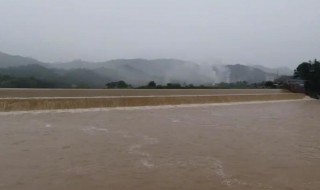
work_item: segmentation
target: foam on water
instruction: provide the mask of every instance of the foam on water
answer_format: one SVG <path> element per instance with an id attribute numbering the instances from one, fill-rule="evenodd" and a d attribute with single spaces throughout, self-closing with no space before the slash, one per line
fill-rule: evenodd
<path id="1" fill-rule="evenodd" d="M 177 123 L 182 122 L 178 119 L 172 119 L 172 121 L 173 123 Z"/>
<path id="2" fill-rule="evenodd" d="M 153 168 L 156 166 L 152 161 L 152 155 L 149 153 L 143 150 L 144 146 L 153 145 L 158 143 L 160 141 L 156 138 L 154 138 L 146 135 L 140 134 L 129 134 L 128 132 L 122 131 L 110 131 L 109 129 L 94 127 L 96 126 L 89 126 L 89 127 L 81 129 L 81 130 L 90 134 L 91 135 L 95 134 L 94 131 L 104 132 L 109 134 L 110 135 L 116 135 L 120 137 L 120 138 L 133 139 L 138 142 L 134 144 L 129 145 L 127 148 L 127 152 L 130 154 L 135 155 L 139 157 L 139 163 L 143 166 L 149 169 Z"/>
<path id="3" fill-rule="evenodd" d="M 53 126 L 50 124 L 46 124 L 45 127 L 47 128 L 51 128 Z"/>
<path id="4" fill-rule="evenodd" d="M 190 104 L 170 105 L 166 105 L 148 106 L 144 106 L 124 107 L 120 107 L 98 108 L 89 108 L 81 109 L 83 108 L 75 109 L 66 109 L 44 110 L 40 110 L 20 111 L 4 112 L 0 112 L 0 116 L 14 115 L 29 114 L 35 114 L 33 115 L 52 113 L 75 113 L 96 112 L 104 111 L 121 110 L 127 111 L 136 110 L 145 110 L 166 109 L 183 108 L 202 107 L 223 106 L 243 105 L 254 104 L 278 103 L 292 102 L 305 101 L 316 101 L 316 100 L 309 98 L 303 98 L 305 99 L 287 100 L 283 100 L 261 101 L 241 102 L 223 103 L 219 103 L 197 104 Z"/>
<path id="5" fill-rule="evenodd" d="M 104 128 L 98 128 L 94 126 L 89 126 L 91 127 L 81 129 L 84 131 L 99 131 L 107 133 L 109 132 L 109 130 Z"/>
<path id="6" fill-rule="evenodd" d="M 156 166 L 152 163 L 149 162 L 151 161 L 144 159 L 141 160 L 142 165 L 150 169 L 155 167 Z"/>
<path id="7" fill-rule="evenodd" d="M 144 146 L 157 144 L 160 141 L 156 138 L 153 138 L 145 135 L 141 135 L 140 134 L 136 135 L 133 135 L 143 140 L 143 142 L 136 144 L 130 145 L 128 148 L 128 153 L 136 155 L 141 157 L 140 162 L 143 166 L 149 169 L 156 167 L 156 165 L 150 160 L 152 160 L 152 156 L 151 154 L 147 152 L 142 150 L 142 149 Z"/>

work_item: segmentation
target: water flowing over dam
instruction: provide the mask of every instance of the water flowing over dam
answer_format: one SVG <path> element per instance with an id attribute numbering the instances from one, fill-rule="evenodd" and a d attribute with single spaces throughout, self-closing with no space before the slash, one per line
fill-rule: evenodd
<path id="1" fill-rule="evenodd" d="M 289 99 L 300 99 L 305 97 L 303 94 L 291 93 L 284 90 L 276 89 L 272 90 L 268 89 L 244 89 L 222 90 L 217 89 L 199 90 L 137 90 L 133 89 L 129 90 L 74 90 L 60 89 L 56 90 L 50 89 L 2 89 L 0 92 L 0 111 L 19 111 L 32 110 L 55 109 L 93 108 L 112 107 L 152 106 L 157 105 L 199 104 L 233 102 L 256 101 L 286 100 Z"/>
<path id="2" fill-rule="evenodd" d="M 17 108 L 0 112 L 0 189 L 13 190 L 32 190 L 36 189 L 57 190 L 102 190 L 107 189 L 120 190 L 177 189 L 256 190 L 276 189 L 313 190 L 320 190 L 320 129 L 319 125 L 320 101 L 304 98 L 303 94 L 293 94 L 276 90 L 248 91 L 244 90 L 226 91 L 203 91 L 200 97 L 231 97 L 232 101 L 221 101 L 215 105 L 210 98 L 207 104 L 193 95 L 196 91 L 185 91 L 183 95 L 180 91 L 172 91 L 170 95 L 164 90 L 160 96 L 151 91 L 130 92 L 125 98 L 152 98 L 147 101 L 154 102 L 153 98 L 184 97 L 196 97 L 196 104 L 170 105 L 166 102 L 159 106 L 125 107 L 116 105 L 117 108 L 106 106 L 84 109 L 69 109 L 41 110 L 45 108 L 29 110 Z M 30 91 L 26 90 L 26 94 L 8 97 L 2 93 L 1 101 L 10 100 L 40 100 L 40 105 L 42 100 L 58 100 L 68 98 L 79 100 L 86 99 L 79 95 L 65 96 L 70 92 Z M 86 91 L 87 98 L 111 98 L 122 91 L 113 91 L 109 96 Z M 241 99 L 233 100 L 234 96 L 259 97 L 253 100 Z M 55 102 L 53 106 L 60 105 L 61 102 Z"/>

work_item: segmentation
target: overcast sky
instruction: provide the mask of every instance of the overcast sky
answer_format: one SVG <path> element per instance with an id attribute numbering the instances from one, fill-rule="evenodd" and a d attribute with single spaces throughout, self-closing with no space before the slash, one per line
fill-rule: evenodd
<path id="1" fill-rule="evenodd" d="M 314 0 L 0 0 L 0 51 L 8 53 L 32 57 L 44 61 L 56 62 L 77 59 L 100 61 L 119 58 L 175 58 L 195 61 L 228 64 L 260 64 L 268 66 L 284 65 L 294 67 L 303 61 L 320 57 L 320 0 Z"/>

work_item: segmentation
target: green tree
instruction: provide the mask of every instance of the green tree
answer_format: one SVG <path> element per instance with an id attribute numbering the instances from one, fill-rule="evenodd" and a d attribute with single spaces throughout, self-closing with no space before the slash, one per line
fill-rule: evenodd
<path id="1" fill-rule="evenodd" d="M 149 88 L 156 88 L 157 86 L 155 82 L 154 81 L 150 81 L 147 86 Z"/>
<path id="2" fill-rule="evenodd" d="M 304 62 L 300 64 L 295 71 L 294 76 L 297 78 L 306 79 L 304 80 L 310 79 L 311 75 L 312 67 L 312 63 L 310 62 Z"/>
<path id="3" fill-rule="evenodd" d="M 320 94 L 320 62 L 315 59 L 314 61 L 304 62 L 299 65 L 295 71 L 295 75 L 294 73 L 295 78 L 299 78 L 305 80 L 305 88 L 307 92 L 308 93 L 312 95 L 313 94 Z"/>
<path id="4" fill-rule="evenodd" d="M 131 85 L 127 84 L 125 81 L 121 80 L 116 82 L 111 82 L 106 84 L 107 88 L 131 88 Z"/>
<path id="5" fill-rule="evenodd" d="M 270 81 L 266 81 L 264 85 L 266 88 L 275 88 L 276 87 L 274 83 L 275 82 Z"/>
<path id="6" fill-rule="evenodd" d="M 180 89 L 181 87 L 182 86 L 178 83 L 167 83 L 167 84 L 166 88 L 173 89 Z"/>

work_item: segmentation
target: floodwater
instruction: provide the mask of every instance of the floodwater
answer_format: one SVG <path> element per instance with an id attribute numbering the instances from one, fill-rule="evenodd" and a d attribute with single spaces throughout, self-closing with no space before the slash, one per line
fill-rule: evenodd
<path id="1" fill-rule="evenodd" d="M 207 189 L 222 190 L 264 190 L 268 189 L 291 190 L 320 190 L 320 102 L 315 100 L 300 100 L 298 101 L 283 101 L 263 103 L 251 103 L 220 105 L 178 106 L 79 110 L 18 112 L 0 113 L 0 189 L 9 190 L 33 190 L 37 189 L 56 190 L 160 190 L 166 189 L 175 190 L 203 190 Z"/>
<path id="2" fill-rule="evenodd" d="M 0 98 L 5 98 L 22 97 L 22 98 L 39 97 L 93 97 L 128 96 L 166 96 L 170 95 L 175 96 L 184 95 L 210 95 L 233 94 L 266 94 L 287 93 L 287 90 L 277 89 L 36 89 L 6 88 L 8 89 L 2 88 L 0 91 Z"/>

